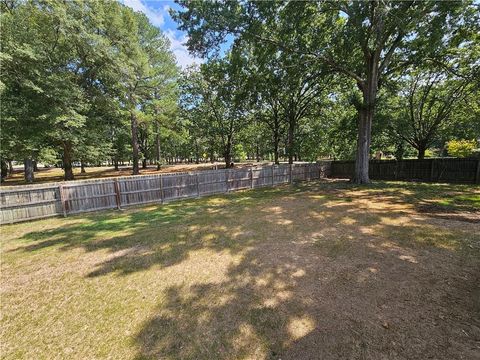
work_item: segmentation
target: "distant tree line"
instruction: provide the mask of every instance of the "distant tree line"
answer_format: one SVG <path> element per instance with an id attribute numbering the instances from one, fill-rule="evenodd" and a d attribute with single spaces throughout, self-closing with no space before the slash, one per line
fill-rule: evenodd
<path id="1" fill-rule="evenodd" d="M 214 136 L 230 140 L 222 145 L 222 152 L 229 152 L 231 139 L 249 147 L 269 147 L 276 162 L 280 155 L 285 155 L 291 163 L 295 158 L 313 159 L 322 156 L 356 159 L 354 182 L 368 184 L 368 161 L 377 150 L 390 152 L 401 158 L 415 151 L 421 159 L 431 147 L 444 148 L 448 139 L 476 139 L 480 137 L 479 87 L 480 81 L 479 4 L 471 1 L 317 1 L 205 2 L 178 0 L 182 10 L 172 12 L 181 29 L 189 33 L 188 47 L 196 54 L 212 59 L 201 66 L 200 75 L 215 96 L 225 93 L 233 100 L 205 107 L 211 97 L 203 90 L 196 93 L 205 101 L 197 101 L 198 109 L 204 118 L 238 110 L 243 125 L 233 126 L 232 118 L 220 117 L 227 123 L 203 134 L 211 145 Z M 213 72 L 246 85 L 226 89 L 221 81 L 210 81 Z M 232 43 L 226 56 L 222 56 L 221 44 Z M 242 64 L 242 71 L 236 71 L 238 64 Z"/>
<path id="2" fill-rule="evenodd" d="M 2 63 L 2 110 L 1 155 L 2 165 L 11 160 L 24 161 L 27 182 L 33 181 L 34 162 L 58 163 L 64 168 L 65 180 L 73 179 L 72 163 L 99 163 L 108 159 L 117 166 L 119 161 L 130 158 L 133 163 L 133 173 L 138 175 L 140 158 L 160 160 L 161 142 L 168 137 L 167 132 L 175 126 L 177 102 L 177 85 L 178 71 L 173 54 L 169 51 L 169 42 L 159 29 L 150 24 L 146 16 L 114 1 L 35 1 L 3 1 L 1 5 L 2 15 L 2 39 L 1 43 Z M 173 151 L 172 147 L 165 146 L 165 151 Z"/>

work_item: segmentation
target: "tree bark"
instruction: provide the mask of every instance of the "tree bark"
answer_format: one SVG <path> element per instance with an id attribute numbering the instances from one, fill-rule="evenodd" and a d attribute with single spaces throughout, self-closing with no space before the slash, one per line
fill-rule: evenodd
<path id="1" fill-rule="evenodd" d="M 369 161 L 371 138 L 371 133 L 372 121 L 374 116 L 376 95 L 378 87 L 378 61 L 372 55 L 368 61 L 367 81 L 358 85 L 362 91 L 363 97 L 363 103 L 357 107 L 358 115 L 358 126 L 357 149 L 355 163 L 355 172 L 352 181 L 357 184 L 365 184 L 370 183 L 369 174 Z"/>
<path id="2" fill-rule="evenodd" d="M 85 166 L 83 161 L 81 161 L 81 173 L 86 173 Z"/>
<path id="3" fill-rule="evenodd" d="M 4 180 L 8 175 L 8 166 L 6 161 L 2 159 L 1 162 L 1 182 L 5 181 Z"/>
<path id="4" fill-rule="evenodd" d="M 71 142 L 67 141 L 64 144 L 63 164 L 64 172 L 64 180 L 68 181 L 70 180 L 74 180 L 74 177 L 72 165 L 72 146 Z"/>
<path id="5" fill-rule="evenodd" d="M 134 175 L 138 175 L 139 173 L 139 155 L 138 134 L 138 125 L 136 117 L 133 111 L 133 109 L 130 114 L 131 127 L 132 143 L 132 155 L 133 169 L 132 174 Z"/>
<path id="6" fill-rule="evenodd" d="M 35 160 L 33 160 L 33 166 L 34 172 L 38 172 L 39 171 L 37 161 Z"/>
<path id="7" fill-rule="evenodd" d="M 25 181 L 28 183 L 33 183 L 34 181 L 34 171 L 33 160 L 29 158 L 26 158 L 24 161 L 24 173 Z"/>
<path id="8" fill-rule="evenodd" d="M 417 149 L 418 153 L 417 158 L 421 160 L 423 160 L 425 157 L 426 147 L 424 146 L 419 146 Z"/>
<path id="9" fill-rule="evenodd" d="M 278 129 L 275 129 L 274 134 L 274 140 L 273 138 L 274 146 L 274 162 L 275 164 L 279 164 L 279 140 L 280 142 L 279 136 L 280 138 L 279 134 Z"/>
<path id="10" fill-rule="evenodd" d="M 118 171 L 119 169 L 119 163 L 117 158 L 115 158 L 114 161 L 114 167 L 115 171 Z"/>
<path id="11" fill-rule="evenodd" d="M 227 170 L 229 168 L 230 168 L 232 158 L 231 155 L 231 149 L 232 145 L 231 143 L 231 139 L 228 139 L 226 145 L 225 143 L 224 152 L 224 157 Z"/>
<path id="12" fill-rule="evenodd" d="M 9 169 L 8 170 L 8 174 L 11 175 L 13 174 L 13 167 L 12 160 L 8 160 L 8 165 Z"/>
<path id="13" fill-rule="evenodd" d="M 289 120 L 289 124 L 287 142 L 288 156 L 288 160 L 289 164 L 293 164 L 294 154 L 294 138 L 295 122 L 292 116 L 291 116 Z"/>
<path id="14" fill-rule="evenodd" d="M 358 131 L 357 146 L 356 156 L 355 163 L 355 170 L 354 177 L 351 181 L 358 184 L 364 184 L 370 182 L 369 175 L 369 161 L 370 139 L 371 126 L 373 114 L 372 112 L 365 109 L 359 111 Z"/>
<path id="15" fill-rule="evenodd" d="M 215 162 L 215 153 L 213 147 L 211 147 L 210 150 L 210 162 L 213 163 Z"/>
<path id="16" fill-rule="evenodd" d="M 198 164 L 200 163 L 200 157 L 199 150 L 198 141 L 195 141 L 195 163 Z"/>
<path id="17" fill-rule="evenodd" d="M 160 170 L 161 166 L 161 152 L 160 133 L 160 129 L 159 125 L 157 121 L 155 121 L 155 130 L 156 134 L 155 139 L 155 153 L 156 157 L 157 171 Z"/>
<path id="18" fill-rule="evenodd" d="M 404 145 L 402 141 L 400 141 L 396 146 L 395 152 L 395 156 L 396 160 L 403 160 L 404 152 Z"/>
<path id="19" fill-rule="evenodd" d="M 142 160 L 142 169 L 146 169 L 147 167 L 147 160 L 148 159 L 144 158 Z"/>

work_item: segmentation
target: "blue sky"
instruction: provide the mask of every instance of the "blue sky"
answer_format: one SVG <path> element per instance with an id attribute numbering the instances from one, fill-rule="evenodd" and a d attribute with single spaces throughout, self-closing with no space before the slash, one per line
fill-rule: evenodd
<path id="1" fill-rule="evenodd" d="M 171 50 L 175 55 L 177 60 L 177 64 L 183 68 L 189 65 L 196 63 L 198 64 L 203 62 L 203 60 L 190 55 L 184 43 L 188 40 L 187 33 L 177 30 L 177 25 L 168 12 L 170 8 L 178 9 L 180 7 L 172 1 L 154 0 L 119 0 L 127 6 L 131 7 L 133 10 L 142 12 L 147 16 L 152 24 L 160 28 L 169 39 L 171 44 Z"/>

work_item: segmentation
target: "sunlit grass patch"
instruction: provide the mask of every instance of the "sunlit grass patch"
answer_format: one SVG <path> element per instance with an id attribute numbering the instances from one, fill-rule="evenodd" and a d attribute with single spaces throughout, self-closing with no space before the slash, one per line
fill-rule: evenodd
<path id="1" fill-rule="evenodd" d="M 423 248 L 434 247 L 457 251 L 468 248 L 473 242 L 474 235 L 469 232 L 464 232 L 457 230 L 453 231 L 447 228 L 437 227 L 425 224 L 412 226 L 404 225 L 394 225 L 380 226 L 374 230 L 374 235 L 379 235 L 396 243 L 401 246 L 409 248 Z"/>
<path id="2" fill-rule="evenodd" d="M 437 201 L 438 204 L 447 207 L 455 207 L 462 206 L 474 208 L 480 210 L 480 193 L 476 194 L 463 195 L 451 195 Z"/>

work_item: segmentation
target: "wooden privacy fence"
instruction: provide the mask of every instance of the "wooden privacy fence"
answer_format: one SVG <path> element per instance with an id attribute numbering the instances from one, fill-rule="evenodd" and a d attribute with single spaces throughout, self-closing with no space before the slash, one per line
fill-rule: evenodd
<path id="1" fill-rule="evenodd" d="M 0 219 L 2 224 L 50 217 L 51 216 L 74 214 L 91 211 L 120 208 L 133 205 L 153 203 L 161 203 L 178 199 L 189 198 L 221 193 L 243 189 L 265 187 L 297 181 L 317 179 L 328 176 L 330 169 L 330 162 L 320 162 L 307 164 L 279 165 L 193 172 L 121 177 L 105 179 L 86 180 L 40 185 L 30 185 L 5 189 L 0 189 Z"/>
<path id="2" fill-rule="evenodd" d="M 435 158 L 433 159 L 412 159 L 396 161 L 397 160 L 371 160 L 369 164 L 369 174 L 371 179 L 386 180 L 400 180 L 415 181 L 438 182 L 467 183 L 480 183 L 480 160 L 476 159 L 444 158 Z M 355 163 L 352 161 L 333 161 L 331 164 L 331 176 L 338 178 L 349 178 L 353 176 Z"/>

